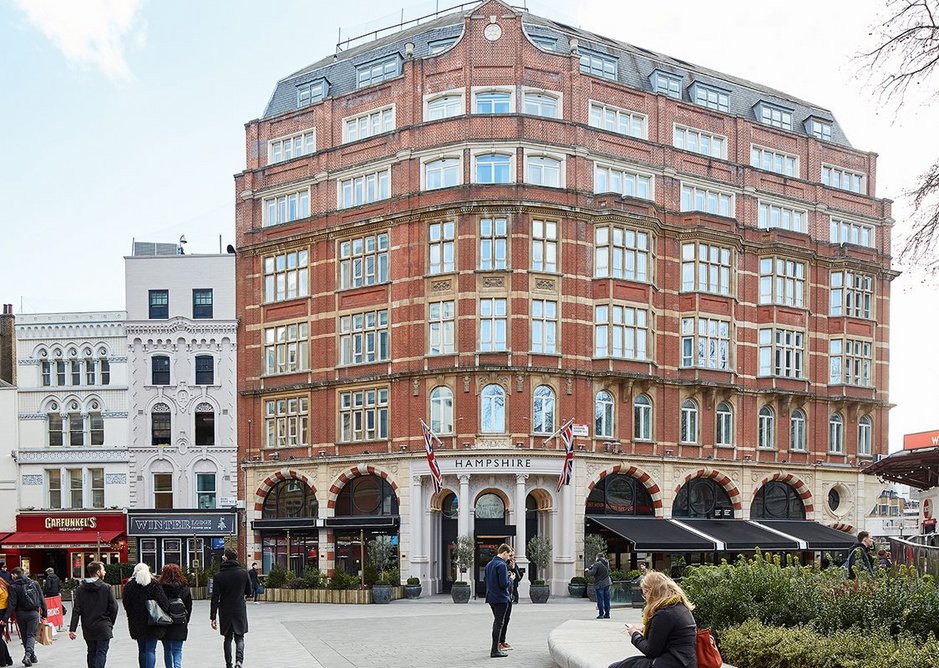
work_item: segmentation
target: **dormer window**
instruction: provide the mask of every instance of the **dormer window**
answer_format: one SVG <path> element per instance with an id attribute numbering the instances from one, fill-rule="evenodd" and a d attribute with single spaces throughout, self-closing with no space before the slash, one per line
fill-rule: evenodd
<path id="1" fill-rule="evenodd" d="M 361 88 L 376 84 L 389 79 L 395 78 L 401 74 L 401 60 L 397 53 L 382 59 L 364 64 L 357 67 L 357 72 L 356 87 Z"/>
<path id="2" fill-rule="evenodd" d="M 757 120 L 764 124 L 786 130 L 792 130 L 792 110 L 776 105 L 771 104 L 761 100 L 754 108 Z"/>
<path id="3" fill-rule="evenodd" d="M 583 73 L 614 80 L 617 78 L 617 62 L 615 58 L 583 49 L 581 49 L 580 70 Z"/>
<path id="4" fill-rule="evenodd" d="M 806 133 L 822 141 L 832 141 L 832 123 L 825 120 L 810 116 L 805 120 L 805 129 Z"/>
<path id="5" fill-rule="evenodd" d="M 310 105 L 319 102 L 325 98 L 328 90 L 328 82 L 323 78 L 313 82 L 303 84 L 297 87 L 297 104 L 298 108 Z"/>
<path id="6" fill-rule="evenodd" d="M 694 103 L 700 106 L 719 111 L 725 112 L 729 112 L 729 91 L 712 86 L 706 85 L 696 81 L 691 87 L 690 92 L 691 98 Z"/>
<path id="7" fill-rule="evenodd" d="M 557 42 L 557 38 L 544 35 L 529 35 L 529 37 L 534 44 L 540 48 L 552 51 L 556 50 Z"/>
<path id="8" fill-rule="evenodd" d="M 458 36 L 455 36 L 428 42 L 429 55 L 436 55 L 445 51 L 455 44 L 458 39 Z"/>
<path id="9" fill-rule="evenodd" d="M 676 99 L 681 99 L 681 95 L 682 77 L 677 75 L 659 70 L 654 70 L 650 76 L 650 81 L 653 92 L 663 94 Z"/>

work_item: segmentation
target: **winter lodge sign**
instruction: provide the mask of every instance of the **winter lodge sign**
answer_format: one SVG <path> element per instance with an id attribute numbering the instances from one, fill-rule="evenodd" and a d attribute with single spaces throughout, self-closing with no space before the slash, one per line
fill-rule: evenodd
<path id="1" fill-rule="evenodd" d="M 149 513 L 145 514 L 128 514 L 128 535 L 137 536 L 183 536 L 200 535 L 207 536 L 234 535 L 236 526 L 236 515 L 232 513 L 192 514 L 162 514 Z"/>

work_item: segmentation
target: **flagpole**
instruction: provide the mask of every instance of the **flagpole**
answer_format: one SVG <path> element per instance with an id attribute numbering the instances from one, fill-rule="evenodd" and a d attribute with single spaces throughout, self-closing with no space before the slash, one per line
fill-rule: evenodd
<path id="1" fill-rule="evenodd" d="M 547 442 L 555 438 L 571 424 L 574 422 L 574 418 L 571 418 L 566 422 L 559 428 L 549 436 L 544 439 L 544 442 Z"/>

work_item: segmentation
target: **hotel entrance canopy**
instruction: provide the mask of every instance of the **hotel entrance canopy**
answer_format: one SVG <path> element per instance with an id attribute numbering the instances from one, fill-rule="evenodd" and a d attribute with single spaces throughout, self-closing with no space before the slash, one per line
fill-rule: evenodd
<path id="1" fill-rule="evenodd" d="M 939 485 L 939 447 L 928 447 L 912 450 L 901 450 L 867 466 L 862 472 L 869 475 L 873 475 L 883 480 L 900 483 L 925 490 Z"/>

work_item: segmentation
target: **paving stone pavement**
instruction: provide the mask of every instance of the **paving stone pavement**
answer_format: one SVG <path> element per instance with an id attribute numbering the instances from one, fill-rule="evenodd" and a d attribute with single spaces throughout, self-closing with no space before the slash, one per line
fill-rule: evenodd
<path id="1" fill-rule="evenodd" d="M 547 649 L 547 633 L 567 619 L 594 619 L 597 610 L 588 600 L 554 597 L 544 606 L 523 601 L 513 609 L 507 640 L 514 648 L 506 659 L 493 660 L 487 655 L 492 616 L 486 603 L 474 600 L 465 605 L 454 605 L 448 596 L 433 596 L 411 601 L 404 600 L 385 605 L 345 605 L 266 603 L 248 606 L 250 631 L 246 637 L 245 668 L 390 668 L 446 666 L 452 668 L 479 666 L 554 668 Z M 208 601 L 195 601 L 188 642 L 184 645 L 183 666 L 203 668 L 224 668 L 220 636 L 208 626 Z M 78 668 L 85 665 L 85 645 L 80 636 L 72 642 L 63 631 L 50 647 L 36 646 L 41 668 Z M 137 667 L 137 645 L 128 636 L 123 609 L 119 616 L 107 666 L 115 668 Z M 597 624 L 621 625 L 641 620 L 640 610 L 614 607 L 611 620 L 595 620 Z M 22 650 L 15 636 L 9 647 L 18 667 Z M 157 649 L 157 667 L 163 667 L 162 646 Z"/>

